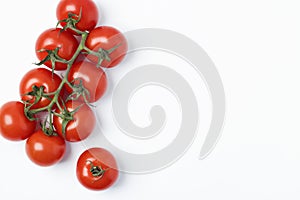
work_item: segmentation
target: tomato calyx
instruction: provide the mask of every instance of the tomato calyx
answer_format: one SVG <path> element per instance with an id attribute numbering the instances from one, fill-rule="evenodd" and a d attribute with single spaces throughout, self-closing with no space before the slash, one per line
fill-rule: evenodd
<path id="1" fill-rule="evenodd" d="M 115 50 L 121 46 L 121 44 L 119 44 L 115 46 L 110 49 L 106 50 L 102 48 L 101 48 L 97 51 L 90 50 L 90 49 L 86 47 L 83 49 L 87 51 L 88 52 L 83 52 L 83 54 L 90 54 L 97 57 L 98 58 L 97 67 L 100 67 L 102 62 L 106 60 L 106 61 L 110 62 L 111 61 L 110 54 L 114 52 Z"/>
<path id="2" fill-rule="evenodd" d="M 24 114 L 28 120 L 32 121 L 36 121 L 39 119 L 33 116 L 35 115 L 31 112 L 30 113 L 30 109 L 27 105 L 26 107 L 26 103 L 24 100 L 23 103 L 25 105 L 24 108 Z"/>
<path id="3" fill-rule="evenodd" d="M 44 93 L 45 88 L 46 87 L 42 86 L 39 87 L 35 85 L 32 87 L 32 91 L 31 91 L 23 95 L 26 96 L 32 96 L 32 99 L 25 101 L 27 104 L 34 99 L 34 102 L 31 104 L 35 104 L 43 97 L 49 99 L 47 100 L 51 100 L 51 99 L 48 94 Z"/>
<path id="4" fill-rule="evenodd" d="M 90 164 L 90 170 L 89 170 L 93 177 L 100 179 L 101 179 L 107 170 L 108 169 L 104 170 L 101 166 L 95 166 L 92 161 L 88 160 L 86 162 Z"/>
<path id="5" fill-rule="evenodd" d="M 27 118 L 31 121 L 33 121 L 37 119 L 33 117 L 35 113 L 36 112 L 32 112 L 30 109 L 35 105 L 43 98 L 45 98 L 51 101 L 50 95 L 44 92 L 45 88 L 46 87 L 42 86 L 39 87 L 35 85 L 33 86 L 32 87 L 32 91 L 29 92 L 25 94 L 22 95 L 25 96 L 31 96 L 30 100 L 22 101 L 23 102 L 25 106 L 24 108 L 24 112 Z"/>
<path id="6" fill-rule="evenodd" d="M 75 14 L 71 12 L 68 13 L 68 18 L 61 20 L 58 21 L 56 27 L 58 27 L 61 23 L 65 23 L 67 25 L 63 26 L 63 27 L 61 31 L 67 31 L 65 30 L 69 29 L 77 33 L 77 34 L 81 34 L 86 33 L 81 31 L 77 29 L 76 28 L 76 24 L 81 20 L 82 14 L 82 8 L 80 8 L 79 15 Z"/>
<path id="7" fill-rule="evenodd" d="M 60 106 L 59 108 L 61 112 L 62 113 L 56 113 L 54 112 L 53 114 L 58 117 L 62 119 L 62 134 L 64 139 L 66 139 L 66 128 L 69 122 L 73 121 L 74 120 L 74 116 L 77 111 L 78 113 L 78 111 L 84 104 L 79 105 L 79 106 L 72 111 L 68 111 L 68 110 L 63 102 L 63 110 Z M 53 128 L 53 125 L 52 126 Z"/>
<path id="8" fill-rule="evenodd" d="M 44 121 L 40 125 L 44 134 L 50 137 L 53 136 L 57 136 L 59 135 L 55 132 L 53 124 L 53 116 L 54 112 L 49 109 L 48 110 L 48 115 Z"/>
<path id="9" fill-rule="evenodd" d="M 43 124 L 41 124 L 42 130 L 44 134 L 50 137 L 54 136 L 58 136 L 58 135 L 54 130 L 53 126 L 51 126 L 51 124 L 47 121 L 45 120 Z"/>
<path id="10" fill-rule="evenodd" d="M 78 78 L 76 79 L 74 79 L 71 83 L 67 84 L 72 88 L 73 92 L 68 96 L 66 101 L 71 100 L 75 101 L 79 99 L 82 96 L 86 104 L 91 104 L 89 103 L 90 95 L 90 94 L 88 90 L 84 87 L 82 79 Z"/>
<path id="11" fill-rule="evenodd" d="M 41 66 L 42 65 L 48 61 L 50 61 L 52 65 L 52 72 L 53 74 L 56 66 L 55 63 L 58 62 L 64 63 L 67 64 L 68 62 L 68 61 L 60 57 L 58 54 L 60 47 L 58 47 L 53 50 L 49 50 L 45 49 L 38 50 L 38 52 L 45 52 L 49 54 L 43 59 L 43 60 L 38 63 L 34 63 L 38 66 Z"/>

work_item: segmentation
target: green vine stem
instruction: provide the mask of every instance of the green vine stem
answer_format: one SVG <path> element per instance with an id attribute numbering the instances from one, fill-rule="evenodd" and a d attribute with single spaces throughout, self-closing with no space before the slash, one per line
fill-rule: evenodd
<path id="1" fill-rule="evenodd" d="M 43 123 L 41 123 L 42 129 L 46 135 L 51 136 L 56 134 L 53 127 L 52 121 L 53 115 L 63 118 L 65 116 L 61 116 L 53 111 L 55 104 L 60 111 L 66 111 L 65 107 L 63 109 L 59 102 L 60 94 L 64 87 L 64 85 L 70 86 L 73 90 L 76 89 L 74 85 L 68 81 L 68 75 L 75 61 L 79 55 L 84 50 L 86 54 L 91 54 L 98 57 L 98 66 L 100 66 L 103 61 L 106 60 L 110 61 L 109 53 L 110 54 L 120 46 L 118 45 L 111 49 L 107 50 L 103 49 L 99 49 L 98 52 L 89 49 L 85 45 L 89 32 L 77 30 L 75 26 L 80 20 L 81 16 L 81 11 L 79 16 L 69 12 L 69 18 L 61 21 L 67 22 L 66 26 L 60 31 L 65 31 L 69 29 L 75 32 L 81 36 L 81 40 L 78 47 L 76 51 L 70 60 L 66 60 L 59 57 L 58 55 L 59 47 L 54 50 L 48 50 L 42 49 L 38 51 L 44 51 L 48 53 L 47 57 L 36 65 L 41 65 L 45 62 L 49 60 L 52 62 L 52 71 L 54 74 L 55 67 L 55 63 L 58 62 L 67 64 L 67 68 L 63 77 L 62 81 L 56 91 L 51 93 L 43 93 L 43 88 L 35 88 L 35 90 L 38 90 L 38 95 L 39 99 L 42 97 L 48 98 L 53 97 L 48 105 L 44 107 L 35 109 L 30 108 L 39 101 L 36 101 L 31 104 L 28 102 L 24 102 L 25 106 L 24 111 L 26 116 L 31 120 L 37 120 L 34 116 L 38 113 L 48 111 L 48 115 Z M 86 103 L 88 103 L 84 92 L 88 92 L 81 83 L 80 89 L 84 91 L 82 95 L 84 96 Z M 32 95 L 33 91 L 25 95 Z M 77 21 L 74 17 L 78 17 Z M 63 101 L 62 99 L 63 106 L 65 106 Z M 69 114 L 75 114 L 73 113 L 66 113 Z M 77 100 L 79 97 L 77 94 Z M 69 120 L 72 120 L 72 116 Z M 59 20 L 58 24 L 61 22 Z"/>

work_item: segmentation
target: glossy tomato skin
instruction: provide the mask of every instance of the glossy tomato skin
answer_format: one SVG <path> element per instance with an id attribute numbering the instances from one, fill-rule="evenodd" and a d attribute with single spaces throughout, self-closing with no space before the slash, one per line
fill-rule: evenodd
<path id="1" fill-rule="evenodd" d="M 11 101 L 3 105 L 0 109 L 0 132 L 3 137 L 9 140 L 14 141 L 19 141 L 27 139 L 28 137 L 34 133 L 37 124 L 36 121 L 31 121 L 25 116 L 24 111 L 24 104 L 20 102 L 15 101 Z"/>
<path id="2" fill-rule="evenodd" d="M 80 21 L 76 24 L 76 28 L 82 31 L 90 31 L 95 28 L 98 22 L 99 16 L 98 10 L 96 4 L 91 0 L 61 0 L 57 7 L 56 14 L 58 20 L 63 20 L 68 18 L 68 14 L 71 13 L 78 15 L 80 14 L 80 9 L 82 9 L 81 13 L 81 17 Z M 61 24 L 62 28 L 63 27 L 67 24 L 63 22 Z M 70 32 L 74 33 L 73 31 Z M 73 18 L 76 19 L 78 18 Z"/>
<path id="3" fill-rule="evenodd" d="M 65 105 L 66 109 L 70 112 L 74 111 L 76 108 L 80 107 L 80 108 L 73 116 L 74 120 L 72 120 L 67 124 L 66 129 L 65 135 L 64 137 L 62 129 L 63 125 L 63 121 L 60 117 L 54 116 L 53 121 L 53 123 L 57 133 L 63 138 L 70 142 L 77 142 L 81 141 L 85 139 L 91 134 L 95 127 L 96 121 L 94 113 L 88 105 L 81 102 L 73 101 L 68 101 Z M 61 114 L 62 112 L 58 109 L 54 112 Z"/>
<path id="4" fill-rule="evenodd" d="M 34 85 L 38 87 L 44 86 L 44 92 L 47 93 L 55 92 L 58 88 L 59 87 L 62 80 L 61 79 L 57 74 L 53 74 L 53 76 L 52 77 L 52 72 L 46 69 L 42 68 L 36 68 L 26 73 L 22 79 L 20 83 L 20 85 L 19 89 L 20 95 L 23 101 L 28 101 L 33 104 L 34 100 L 31 95 L 24 95 L 32 91 L 32 88 Z M 41 108 L 49 105 L 50 101 L 50 100 L 44 97 L 39 101 L 39 102 L 32 107 L 32 109 Z"/>
<path id="5" fill-rule="evenodd" d="M 54 29 L 49 29 L 43 32 L 37 39 L 35 48 L 37 57 L 40 61 L 44 59 L 49 54 L 46 52 L 38 52 L 43 49 L 48 50 L 54 50 L 58 47 L 60 48 L 58 51 L 58 56 L 66 60 L 70 60 L 76 51 L 79 45 L 77 39 L 70 33 L 66 31 L 61 32 L 61 28 L 58 28 Z M 67 64 L 56 62 L 55 65 L 55 70 L 66 70 L 67 68 Z M 48 61 L 44 63 L 44 64 L 51 69 L 52 69 L 52 65 L 51 61 Z"/>
<path id="6" fill-rule="evenodd" d="M 66 144 L 64 140 L 59 136 L 48 136 L 44 134 L 42 130 L 39 130 L 30 136 L 26 142 L 26 152 L 31 161 L 37 165 L 45 167 L 53 165 L 61 161 L 65 153 L 66 149 Z"/>
<path id="7" fill-rule="evenodd" d="M 93 103 L 97 101 L 104 95 L 107 88 L 107 78 L 105 73 L 101 68 L 97 68 L 96 64 L 89 62 L 84 61 L 82 62 L 78 62 L 73 65 L 68 76 L 68 81 L 72 83 L 75 79 L 75 84 L 79 84 L 79 80 L 78 79 L 82 80 L 84 88 L 88 90 L 89 94 L 89 99 L 87 96 L 87 100 L 91 103 Z M 72 92 L 72 88 L 68 87 L 66 87 L 67 91 L 71 94 Z M 84 100 L 81 96 L 79 100 L 84 101 Z"/>
<path id="8" fill-rule="evenodd" d="M 91 148 L 82 153 L 78 160 L 77 165 L 76 171 L 77 177 L 80 183 L 87 188 L 91 190 L 104 190 L 110 187 L 115 183 L 118 178 L 119 173 L 117 163 L 113 155 L 108 151 L 102 148 Z M 91 167 L 91 163 L 95 166 L 101 167 L 105 171 L 102 177 L 94 177 L 90 171 Z"/>
<path id="9" fill-rule="evenodd" d="M 90 49 L 97 52 L 100 48 L 107 50 L 109 50 L 113 48 L 114 47 L 118 46 L 118 48 L 109 55 L 111 60 L 111 61 L 104 60 L 101 64 L 101 66 L 107 68 L 111 68 L 119 64 L 124 58 L 128 50 L 128 46 L 127 41 L 123 34 L 115 28 L 107 26 L 100 26 L 102 27 L 98 27 L 91 31 L 88 37 L 86 42 L 86 46 Z M 98 62 L 98 58 L 96 56 L 90 55 L 87 58 L 96 63 Z"/>

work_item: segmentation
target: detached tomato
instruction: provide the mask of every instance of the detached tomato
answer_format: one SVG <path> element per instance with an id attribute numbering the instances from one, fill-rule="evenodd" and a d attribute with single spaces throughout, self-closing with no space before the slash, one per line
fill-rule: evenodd
<path id="1" fill-rule="evenodd" d="M 87 188 L 93 190 L 103 190 L 108 188 L 114 184 L 118 177 L 119 172 L 118 171 L 117 163 L 114 157 L 111 153 L 106 150 L 102 148 L 92 148 L 87 150 L 80 156 L 78 160 L 76 169 L 77 177 L 80 183 Z"/>
<path id="2" fill-rule="evenodd" d="M 36 126 L 36 121 L 32 121 L 28 120 L 24 113 L 24 107 L 23 103 L 14 101 L 4 104 L 0 109 L 0 132 L 3 137 L 9 140 L 16 141 L 27 139 L 30 135 L 34 133 Z"/>
<path id="3" fill-rule="evenodd" d="M 61 0 L 57 7 L 56 14 L 58 21 L 63 20 L 68 18 L 68 14 L 71 13 L 78 15 L 80 14 L 80 9 L 81 11 L 81 17 L 80 21 L 76 24 L 76 28 L 82 31 L 90 31 L 95 28 L 98 22 L 99 17 L 98 10 L 96 5 L 93 1 L 89 0 Z M 67 24 L 63 22 L 61 24 L 62 28 L 63 27 Z M 78 18 L 74 17 L 73 18 L 77 20 Z"/>
<path id="4" fill-rule="evenodd" d="M 58 56 L 66 60 L 70 60 L 73 56 L 77 49 L 79 44 L 78 43 L 77 39 L 70 33 L 65 31 L 61 32 L 62 29 L 57 28 L 55 29 L 49 29 L 44 32 L 41 34 L 36 42 L 36 48 L 35 46 L 36 54 L 37 56 L 40 61 L 44 60 L 48 55 L 48 53 L 44 51 L 40 53 L 40 50 L 54 50 L 57 48 L 59 48 L 58 52 Z M 55 64 L 55 70 L 65 70 L 67 69 L 67 65 L 63 63 L 57 62 Z M 51 69 L 52 69 L 52 65 L 51 61 L 46 61 L 44 64 Z"/>
<path id="5" fill-rule="evenodd" d="M 33 91 L 33 86 L 36 86 L 40 88 L 42 85 L 44 88 L 44 93 L 51 93 L 56 91 L 60 85 L 61 81 L 62 81 L 60 77 L 56 74 L 52 74 L 52 72 L 46 69 L 42 68 L 38 68 L 30 71 L 23 77 L 20 83 L 20 89 L 19 87 L 21 97 L 23 101 L 28 101 L 32 103 L 36 100 L 30 95 L 24 95 Z M 41 108 L 47 106 L 48 106 L 51 101 L 45 97 L 42 97 L 39 102 L 32 107 L 32 109 Z M 52 97 L 54 96 L 50 96 L 50 98 Z"/>
<path id="6" fill-rule="evenodd" d="M 97 68 L 96 64 L 95 64 L 83 61 L 85 62 L 78 62 L 73 65 L 68 76 L 68 81 L 76 85 L 80 84 L 80 80 L 81 80 L 84 87 L 84 88 L 88 90 L 89 94 L 86 99 L 91 103 L 98 101 L 104 94 L 107 88 L 107 80 L 105 72 L 100 68 Z M 67 91 L 71 94 L 73 93 L 72 88 L 68 87 L 66 87 Z M 80 99 L 82 101 L 84 100 L 81 96 Z"/>
<path id="7" fill-rule="evenodd" d="M 42 130 L 39 130 L 31 136 L 28 139 L 26 143 L 26 152 L 31 161 L 38 165 L 46 167 L 46 166 L 50 166 L 55 164 L 62 160 L 66 150 L 66 144 L 64 140 L 59 136 L 48 136 L 44 134 Z"/>
<path id="8" fill-rule="evenodd" d="M 116 29 L 112 27 L 106 26 L 100 26 L 102 27 L 98 27 L 91 31 L 88 37 L 86 42 L 86 46 L 90 49 L 96 52 L 100 49 L 109 50 L 115 47 L 117 47 L 109 56 L 111 60 L 111 61 L 104 60 L 101 64 L 102 67 L 110 68 L 115 66 L 119 64 L 124 58 L 127 52 L 128 48 L 127 40 L 126 39 L 122 33 Z M 98 59 L 96 56 L 92 55 L 88 55 L 88 58 L 92 61 L 96 63 L 98 63 Z"/>
<path id="9" fill-rule="evenodd" d="M 53 121 L 54 126 L 58 134 L 65 139 L 70 142 L 77 142 L 85 139 L 91 134 L 94 129 L 96 122 L 95 116 L 93 112 L 89 106 L 80 102 L 70 101 L 68 101 L 65 105 L 67 112 L 62 112 L 58 109 L 55 110 L 56 113 L 61 114 L 65 116 L 65 118 L 73 118 L 73 120 L 71 120 L 67 123 L 65 131 L 65 136 L 63 133 L 63 127 L 64 119 L 57 116 L 54 116 Z M 73 112 L 76 108 L 80 108 L 72 115 L 68 115 Z"/>

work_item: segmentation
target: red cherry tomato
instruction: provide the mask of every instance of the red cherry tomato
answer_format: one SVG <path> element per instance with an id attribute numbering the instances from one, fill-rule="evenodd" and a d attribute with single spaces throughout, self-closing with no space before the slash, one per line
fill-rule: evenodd
<path id="1" fill-rule="evenodd" d="M 36 121 L 31 121 L 25 116 L 24 111 L 24 107 L 23 103 L 14 101 L 4 104 L 0 109 L 0 132 L 3 137 L 9 140 L 14 141 L 18 141 L 26 139 L 32 134 L 34 133 L 37 124 Z"/>
<path id="2" fill-rule="evenodd" d="M 91 148 L 82 153 L 78 160 L 76 169 L 77 177 L 80 183 L 87 188 L 93 190 L 103 190 L 108 188 L 113 185 L 116 181 L 118 177 L 119 172 L 118 171 L 117 163 L 114 157 L 111 153 L 106 150 L 102 148 Z"/>
<path id="3" fill-rule="evenodd" d="M 70 33 L 65 31 L 61 32 L 61 29 L 57 28 L 58 29 L 49 29 L 44 32 L 41 34 L 36 42 L 36 54 L 39 60 L 41 61 L 47 57 L 48 53 L 44 51 L 40 52 L 42 50 L 54 50 L 57 48 L 59 48 L 58 52 L 58 56 L 63 59 L 68 60 L 70 60 L 76 51 L 79 45 L 77 39 Z M 67 69 L 67 64 L 56 62 L 55 65 L 55 70 L 63 70 Z M 52 69 L 52 65 L 51 61 L 46 61 L 44 64 L 51 69 Z"/>
<path id="4" fill-rule="evenodd" d="M 61 81 L 62 81 L 60 77 L 56 74 L 53 74 L 53 76 L 52 76 L 52 72 L 46 69 L 42 68 L 38 68 L 30 71 L 23 77 L 20 83 L 20 89 L 19 87 L 21 97 L 23 101 L 28 101 L 32 103 L 36 100 L 30 95 L 25 95 L 27 94 L 33 90 L 33 86 L 41 87 L 42 85 L 44 88 L 44 93 L 51 93 L 56 91 L 60 85 Z M 45 97 L 42 97 L 38 103 L 33 106 L 32 105 L 32 109 L 41 108 L 49 105 L 50 101 L 50 100 Z M 53 97 L 53 94 L 52 96 L 49 97 Z"/>
<path id="5" fill-rule="evenodd" d="M 61 0 L 57 7 L 56 14 L 58 20 L 63 20 L 68 18 L 68 13 L 72 13 L 78 16 L 80 13 L 80 9 L 81 11 L 81 17 L 80 21 L 76 24 L 76 28 L 82 31 L 90 31 L 95 28 L 98 22 L 99 17 L 98 10 L 96 5 L 93 1 L 89 0 Z M 61 24 L 62 28 L 63 27 L 67 24 L 63 22 Z M 73 18 L 77 20 L 78 18 L 74 17 Z"/>
<path id="6" fill-rule="evenodd" d="M 38 165 L 46 167 L 46 166 L 50 166 L 55 164 L 62 160 L 66 150 L 66 144 L 64 140 L 59 136 L 48 136 L 44 134 L 42 130 L 39 130 L 29 137 L 26 143 L 26 152 L 31 161 Z"/>
<path id="7" fill-rule="evenodd" d="M 96 64 L 95 64 L 88 62 L 76 62 L 72 67 L 68 76 L 68 81 L 76 85 L 80 84 L 80 80 L 81 80 L 84 87 L 84 88 L 88 90 L 89 95 L 87 96 L 87 100 L 91 103 L 98 101 L 104 94 L 107 88 L 107 80 L 105 72 L 100 68 L 97 68 Z M 73 93 L 72 88 L 68 87 L 66 87 L 67 91 L 71 94 Z M 82 101 L 84 100 L 81 96 L 80 99 Z"/>
<path id="8" fill-rule="evenodd" d="M 95 116 L 93 112 L 89 106 L 80 102 L 72 101 L 68 101 L 65 105 L 66 109 L 69 113 L 73 112 L 76 108 L 80 108 L 74 114 L 73 116 L 73 120 L 70 120 L 67 124 L 65 131 L 65 136 L 63 133 L 63 124 L 64 120 L 58 116 L 54 116 L 53 121 L 54 126 L 58 134 L 65 139 L 70 142 L 77 142 L 85 139 L 91 134 L 94 129 L 96 121 Z M 66 114 L 65 112 L 61 112 L 58 108 L 54 111 L 59 114 Z"/>
<path id="9" fill-rule="evenodd" d="M 116 29 L 112 27 L 106 26 L 100 26 L 102 27 L 98 27 L 91 31 L 88 37 L 86 42 L 86 46 L 90 49 L 97 52 L 100 49 L 109 50 L 115 48 L 113 47 L 117 47 L 110 55 L 109 53 L 110 61 L 106 60 L 104 60 L 101 64 L 102 67 L 110 68 L 115 66 L 119 64 L 124 58 L 127 52 L 128 48 L 127 40 L 126 39 L 122 33 Z M 96 56 L 92 55 L 88 55 L 88 58 L 92 61 L 96 63 L 98 63 L 98 59 Z"/>

